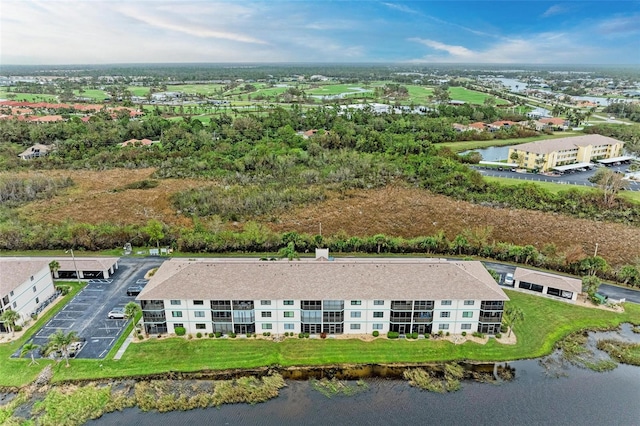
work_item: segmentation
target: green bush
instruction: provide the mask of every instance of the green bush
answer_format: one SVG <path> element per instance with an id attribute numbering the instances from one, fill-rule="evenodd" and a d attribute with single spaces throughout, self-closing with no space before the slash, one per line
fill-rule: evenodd
<path id="1" fill-rule="evenodd" d="M 177 336 L 184 336 L 186 333 L 186 329 L 183 327 L 175 327 L 174 331 Z"/>
<path id="2" fill-rule="evenodd" d="M 307 338 L 311 337 L 310 336 L 310 333 L 304 333 L 304 337 Z"/>
<path id="3" fill-rule="evenodd" d="M 210 338 L 212 338 L 216 335 L 213 333 L 209 333 L 208 336 Z"/>
<path id="4" fill-rule="evenodd" d="M 188 333 L 188 338 L 189 340 L 193 339 L 193 335 L 190 333 L 189 335 Z"/>
<path id="5" fill-rule="evenodd" d="M 390 339 L 397 339 L 399 336 L 399 332 L 389 331 L 387 334 L 387 338 Z"/>
<path id="6" fill-rule="evenodd" d="M 472 334 L 474 337 L 483 338 L 484 338 L 484 334 L 479 332 L 475 332 Z"/>
<path id="7" fill-rule="evenodd" d="M 144 338 L 143 334 L 139 333 L 138 332 L 137 337 L 139 340 L 143 340 Z"/>
<path id="8" fill-rule="evenodd" d="M 450 332 L 447 331 L 445 335 L 448 336 L 450 336 Z"/>
<path id="9" fill-rule="evenodd" d="M 14 325 L 13 329 L 15 332 L 19 332 L 23 330 L 23 327 L 20 325 Z"/>
<path id="10" fill-rule="evenodd" d="M 197 338 L 202 338 L 203 334 L 201 332 L 197 332 L 196 335 Z"/>
<path id="11" fill-rule="evenodd" d="M 379 332 L 380 331 L 376 330 L 372 332 L 373 336 L 373 337 L 377 337 L 379 336 Z"/>
<path id="12" fill-rule="evenodd" d="M 425 333 L 424 335 L 425 339 L 429 339 L 431 335 L 429 333 Z"/>
<path id="13" fill-rule="evenodd" d="M 439 337 L 443 336 L 444 333 L 443 330 L 439 330 L 438 332 L 438 336 L 441 336 Z"/>
<path id="14" fill-rule="evenodd" d="M 463 337 L 467 335 L 467 333 L 468 332 L 464 331 L 461 333 Z"/>
<path id="15" fill-rule="evenodd" d="M 230 333 L 229 336 L 231 338 L 235 338 L 237 337 L 235 333 Z"/>
<path id="16" fill-rule="evenodd" d="M 304 333 L 299 333 L 298 336 L 300 339 L 304 338 Z"/>
<path id="17" fill-rule="evenodd" d="M 508 327 L 506 325 L 502 324 L 500 327 L 500 332 L 502 333 L 506 333 L 508 331 Z"/>
<path id="18" fill-rule="evenodd" d="M 499 339 L 500 337 L 501 339 L 502 335 L 501 333 L 497 333 L 496 332 L 495 337 Z"/>

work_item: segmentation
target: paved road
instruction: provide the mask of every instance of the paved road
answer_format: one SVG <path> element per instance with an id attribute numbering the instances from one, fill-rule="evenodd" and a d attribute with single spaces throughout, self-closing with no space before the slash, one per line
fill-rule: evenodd
<path id="1" fill-rule="evenodd" d="M 76 358 L 104 358 L 125 328 L 128 320 L 108 319 L 107 313 L 116 306 L 123 307 L 129 302 L 134 300 L 135 296 L 126 296 L 126 288 L 131 285 L 145 282 L 144 276 L 148 270 L 159 266 L 166 259 L 156 258 L 121 258 L 119 262 L 119 268 L 114 275 L 107 280 L 90 280 L 83 290 L 76 295 L 73 299 L 37 332 L 32 340 L 34 343 L 42 346 L 46 344 L 50 335 L 60 329 L 66 332 L 75 331 L 85 344 L 76 354 Z"/>
<path id="2" fill-rule="evenodd" d="M 620 287 L 604 283 L 602 283 L 599 289 L 599 293 L 603 294 L 609 297 L 609 298 L 618 300 L 624 298 L 627 302 L 631 302 L 640 304 L 640 291 L 628 288 Z M 486 268 L 496 271 L 500 276 L 500 282 L 502 283 L 506 274 L 515 272 L 515 266 L 494 262 L 482 262 Z"/>

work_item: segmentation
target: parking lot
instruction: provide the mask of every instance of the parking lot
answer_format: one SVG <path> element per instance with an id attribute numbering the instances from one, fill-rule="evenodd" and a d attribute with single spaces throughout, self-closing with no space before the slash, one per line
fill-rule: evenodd
<path id="1" fill-rule="evenodd" d="M 124 319 L 107 319 L 108 312 L 115 307 L 123 307 L 129 302 L 135 300 L 135 296 L 127 296 L 127 287 L 135 284 L 146 285 L 144 276 L 150 269 L 158 267 L 164 259 L 151 258 L 143 259 L 121 258 L 119 262 L 119 268 L 111 278 L 90 280 L 80 292 L 35 334 L 31 341 L 42 347 L 47 344 L 50 335 L 60 329 L 65 333 L 75 331 L 80 339 L 80 343 L 73 356 L 79 358 L 104 358 L 123 331 L 128 321 Z M 18 350 L 14 356 L 20 355 Z"/>
<path id="2" fill-rule="evenodd" d="M 478 166 L 472 167 L 482 174 L 488 176 L 501 177 L 531 181 L 541 181 L 577 185 L 596 187 L 596 185 L 587 180 L 596 173 L 597 168 L 593 168 L 592 170 L 569 172 L 559 176 L 549 176 L 541 174 L 513 172 L 509 170 L 498 170 L 493 168 Z M 626 172 L 629 166 L 627 165 L 611 166 L 608 169 L 622 173 Z M 628 190 L 635 191 L 640 191 L 640 182 L 630 181 Z"/>

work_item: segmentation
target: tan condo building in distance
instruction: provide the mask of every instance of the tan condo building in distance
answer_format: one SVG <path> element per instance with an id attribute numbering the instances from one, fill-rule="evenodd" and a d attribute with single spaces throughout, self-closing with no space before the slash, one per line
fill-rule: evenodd
<path id="1" fill-rule="evenodd" d="M 576 168 L 588 166 L 594 161 L 619 157 L 623 153 L 624 142 L 608 137 L 596 134 L 586 135 L 545 140 L 517 145 L 510 147 L 508 157 L 509 161 L 517 162 L 521 167 L 531 170 L 537 170 L 543 172 L 556 169 L 562 170 L 562 166 L 575 166 L 567 168 Z M 520 156 L 519 162 L 513 159 L 514 153 Z"/>

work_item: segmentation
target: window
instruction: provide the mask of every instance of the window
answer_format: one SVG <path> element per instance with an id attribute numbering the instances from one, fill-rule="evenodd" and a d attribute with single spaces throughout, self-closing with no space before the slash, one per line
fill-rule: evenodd
<path id="1" fill-rule="evenodd" d="M 440 317 L 443 318 L 449 318 L 450 316 L 450 312 L 448 311 L 443 311 L 445 312 L 440 312 Z"/>
<path id="2" fill-rule="evenodd" d="M 181 301 L 179 300 L 171 300 L 170 303 L 172 305 L 181 305 Z"/>
<path id="3" fill-rule="evenodd" d="M 182 311 L 172 311 L 172 317 L 177 318 L 181 318 L 182 316 Z"/>
<path id="4" fill-rule="evenodd" d="M 14 291 L 10 291 L 10 296 L 13 297 L 14 295 Z"/>
<path id="5" fill-rule="evenodd" d="M 450 300 L 442 300 L 441 303 L 442 306 L 450 306 L 452 303 L 452 301 Z"/>
<path id="6" fill-rule="evenodd" d="M 203 300 L 194 300 L 193 303 L 195 305 L 204 305 L 204 304 Z"/>
<path id="7" fill-rule="evenodd" d="M 449 328 L 449 324 L 439 324 L 439 330 L 448 330 Z"/>
<path id="8" fill-rule="evenodd" d="M 205 316 L 205 312 L 203 311 L 195 311 L 194 313 L 194 317 L 199 318 L 204 318 Z"/>
<path id="9" fill-rule="evenodd" d="M 184 324 L 182 323 L 175 323 L 174 326 L 174 331 L 177 328 L 181 327 L 184 328 Z"/>
<path id="10" fill-rule="evenodd" d="M 462 317 L 465 318 L 472 318 L 473 316 L 473 312 L 471 311 L 464 311 Z"/>
<path id="11" fill-rule="evenodd" d="M 261 300 L 260 304 L 263 306 L 266 306 L 271 305 L 271 300 Z"/>
<path id="12" fill-rule="evenodd" d="M 466 306 L 474 305 L 475 301 L 473 300 L 465 300 L 464 303 L 465 307 Z"/>
<path id="13" fill-rule="evenodd" d="M 34 275 L 30 276 L 30 280 L 33 281 L 34 280 L 34 276 L 32 276 Z"/>
<path id="14" fill-rule="evenodd" d="M 197 323 L 196 325 L 196 329 L 197 329 L 201 330 L 206 329 L 206 324 L 201 323 Z"/>
<path id="15" fill-rule="evenodd" d="M 360 330 L 361 326 L 360 324 L 350 324 L 350 329 L 353 330 Z"/>
<path id="16" fill-rule="evenodd" d="M 294 301 L 292 300 L 284 300 L 283 303 L 285 305 L 293 305 L 294 303 Z"/>
<path id="17" fill-rule="evenodd" d="M 383 305 L 384 305 L 384 300 L 374 300 L 374 305 L 378 306 Z"/>
<path id="18" fill-rule="evenodd" d="M 285 323 L 284 325 L 284 329 L 287 330 L 293 330 L 295 329 L 295 325 L 291 323 Z"/>
<path id="19" fill-rule="evenodd" d="M 383 318 L 384 316 L 384 312 L 374 312 L 373 315 L 374 318 Z"/>
<path id="20" fill-rule="evenodd" d="M 349 303 L 353 306 L 358 306 L 362 304 L 361 300 L 353 300 Z"/>
<path id="21" fill-rule="evenodd" d="M 361 316 L 361 312 L 359 311 L 354 311 L 350 313 L 350 317 L 353 318 L 360 318 Z"/>
<path id="22" fill-rule="evenodd" d="M 39 303 L 39 299 L 40 298 L 36 297 L 35 302 L 37 305 Z"/>
<path id="23" fill-rule="evenodd" d="M 271 330 L 272 328 L 272 324 L 270 323 L 263 323 L 262 325 L 262 329 L 265 330 Z"/>
<path id="24" fill-rule="evenodd" d="M 462 330 L 470 330 L 471 328 L 471 324 L 462 324 L 461 327 Z"/>
<path id="25" fill-rule="evenodd" d="M 17 307 L 17 303 L 15 302 L 14 301 L 12 305 L 15 310 Z"/>
<path id="26" fill-rule="evenodd" d="M 270 318 L 272 316 L 272 312 L 270 311 L 265 311 L 261 312 L 261 317 L 264 318 Z"/>
<path id="27" fill-rule="evenodd" d="M 375 330 L 379 330 L 383 329 L 383 324 L 373 324 L 373 329 Z"/>
<path id="28" fill-rule="evenodd" d="M 37 291 L 36 286 L 33 286 L 33 292 L 36 292 Z"/>
<path id="29" fill-rule="evenodd" d="M 293 318 L 294 316 L 294 312 L 292 311 L 285 311 L 284 313 L 284 317 L 287 318 Z"/>

